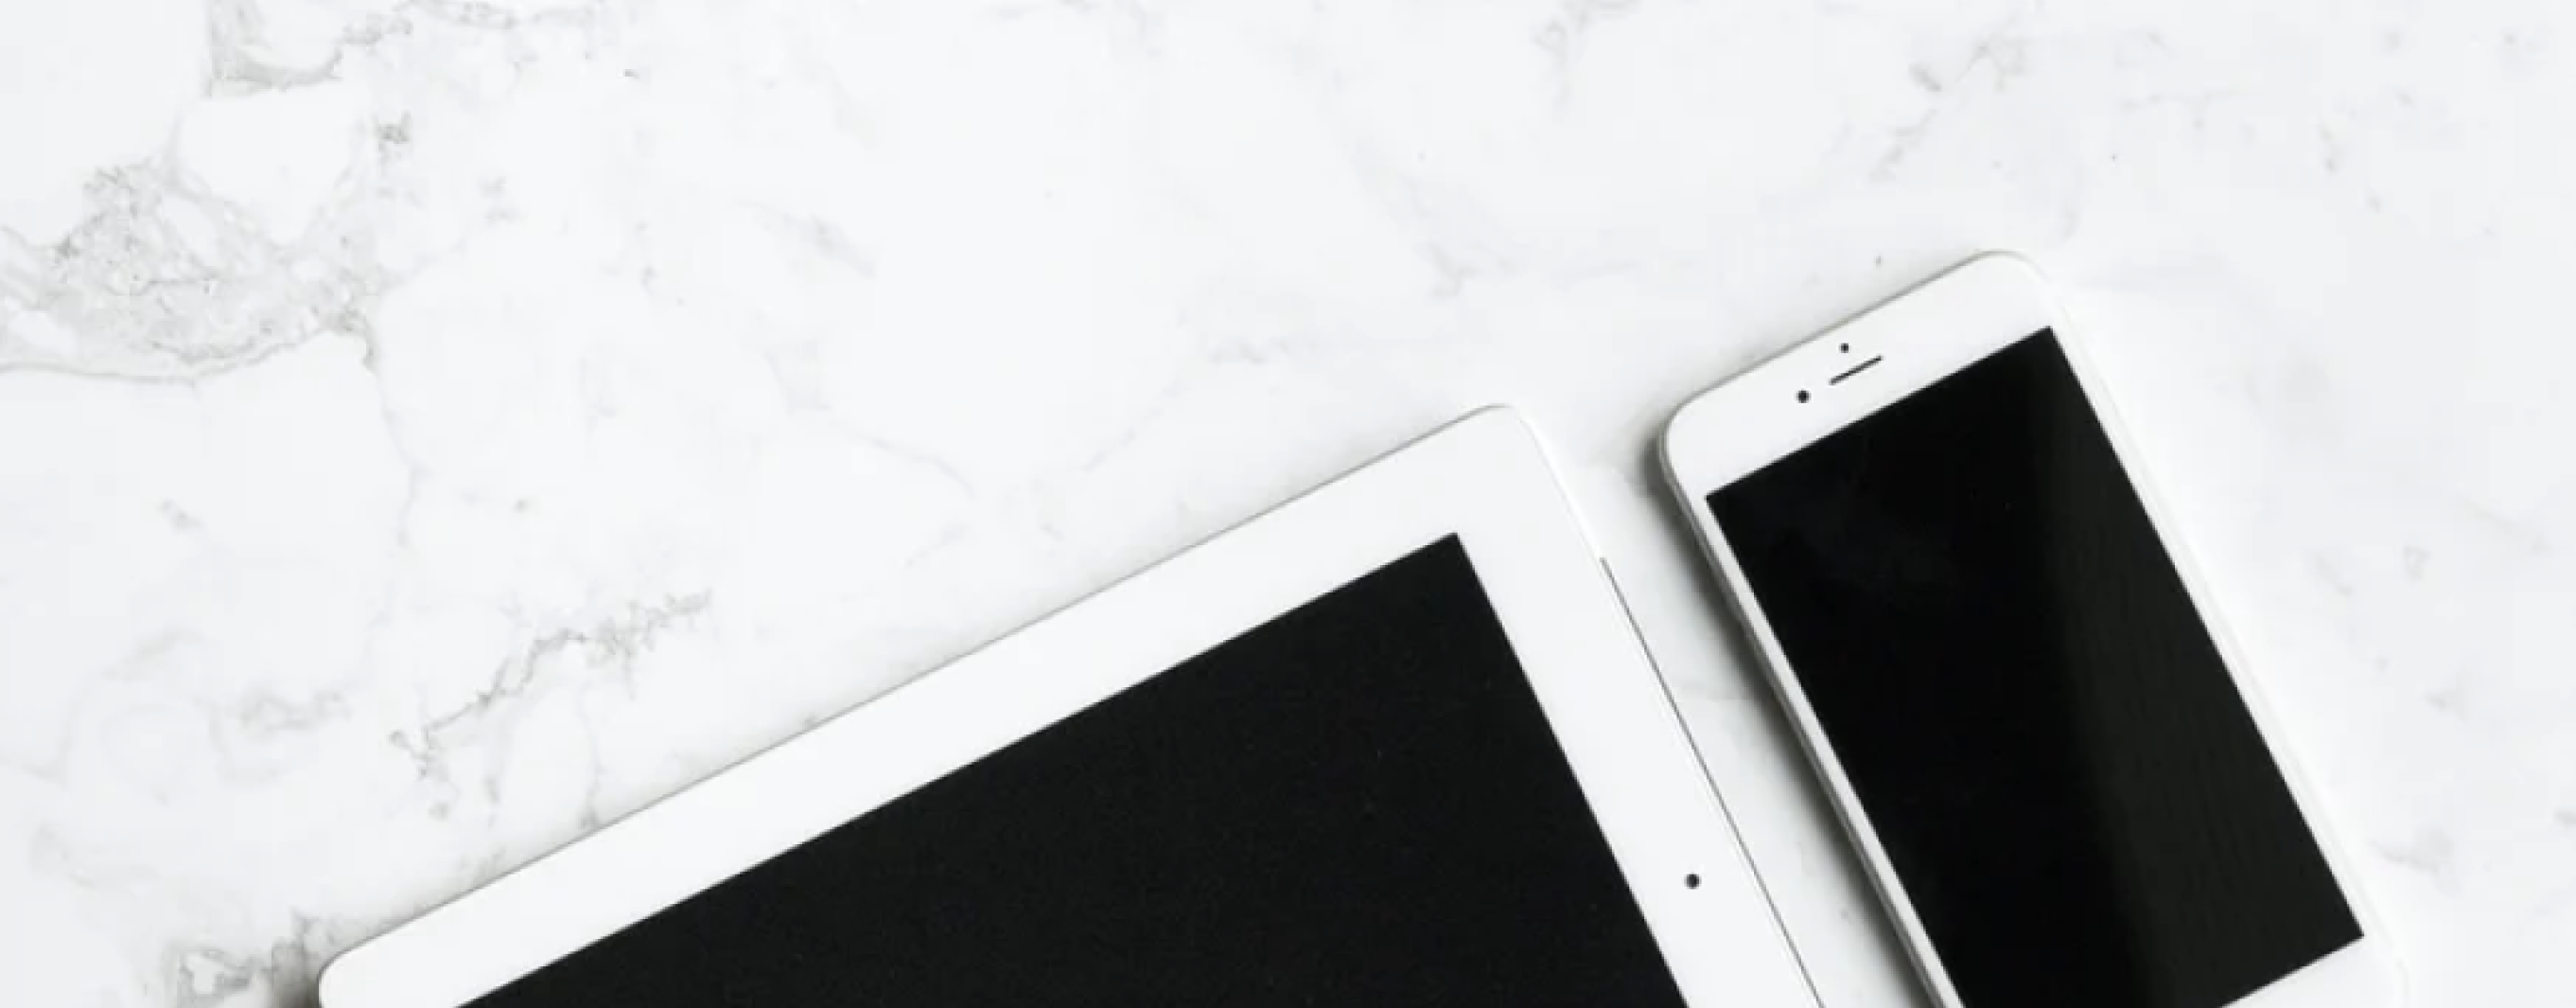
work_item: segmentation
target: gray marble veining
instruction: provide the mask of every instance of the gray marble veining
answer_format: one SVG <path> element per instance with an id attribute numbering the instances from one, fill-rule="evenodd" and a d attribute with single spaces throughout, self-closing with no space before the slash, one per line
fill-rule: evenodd
<path id="1" fill-rule="evenodd" d="M 1645 456 L 1670 407 L 1794 338 L 1982 247 L 2034 252 L 2099 336 L 2096 356 L 2428 1006 L 2575 1003 L 2576 893 L 2576 413 L 2566 280 L 2576 263 L 2576 11 L 2536 0 L 2419 6 L 1517 0 L 1480 4 L 624 0 L 17 0 L 0 4 L 0 1003 L 241 1008 L 299 1004 L 333 952 L 1471 406 L 1508 398 L 1547 429 L 1826 997 L 1835 1006 L 1907 1003 L 1910 983 L 1755 676 L 1737 661 Z"/>

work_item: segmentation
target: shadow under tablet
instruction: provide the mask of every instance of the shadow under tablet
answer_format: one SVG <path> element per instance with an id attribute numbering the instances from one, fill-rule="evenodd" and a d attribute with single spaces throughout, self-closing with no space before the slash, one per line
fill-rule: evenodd
<path id="1" fill-rule="evenodd" d="M 1454 536 L 1407 556 L 478 1000 L 481 1008 L 836 1005 L 1385 1004 L 1681 1006 L 1682 1000 L 1460 543 Z"/>

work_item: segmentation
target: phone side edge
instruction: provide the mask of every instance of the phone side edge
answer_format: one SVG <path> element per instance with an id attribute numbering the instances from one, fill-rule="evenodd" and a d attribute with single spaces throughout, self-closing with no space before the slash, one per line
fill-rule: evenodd
<path id="1" fill-rule="evenodd" d="M 1779 705 L 1816 786 L 1823 792 L 1843 841 L 1862 867 L 1870 889 L 1903 949 L 1908 969 L 1938 1008 L 1965 1008 L 1870 823 L 1802 688 L 1794 680 L 1779 646 L 1710 510 L 1706 497 L 1750 473 L 1736 472 L 1734 478 L 1702 486 L 1691 459 L 1696 437 L 1703 437 L 1711 407 L 1701 406 L 1699 422 L 1691 422 L 1694 404 L 1721 402 L 1731 383 L 1721 383 L 1693 397 L 1669 422 L 1662 438 L 1666 487 L 1688 518 L 1702 561 L 1716 576 L 1721 604 L 1757 665 L 1773 702 Z M 1828 329 L 1814 338 L 1823 339 L 1837 330 Z"/>

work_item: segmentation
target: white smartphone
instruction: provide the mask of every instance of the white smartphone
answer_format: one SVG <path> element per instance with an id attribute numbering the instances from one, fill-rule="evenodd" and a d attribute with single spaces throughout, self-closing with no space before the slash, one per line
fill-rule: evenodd
<path id="1" fill-rule="evenodd" d="M 2402 983 L 2211 608 L 2210 598 L 2135 469 L 2135 456 L 2038 274 L 2017 258 L 1980 257 L 1689 402 L 1665 434 L 1666 468 L 1929 989 L 1944 1008 L 2376 1008 L 2401 1001 Z"/>

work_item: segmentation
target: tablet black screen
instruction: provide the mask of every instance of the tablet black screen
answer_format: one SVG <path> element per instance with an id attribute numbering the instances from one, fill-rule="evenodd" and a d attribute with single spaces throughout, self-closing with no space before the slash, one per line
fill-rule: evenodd
<path id="1" fill-rule="evenodd" d="M 480 999 L 487 1008 L 788 1006 L 1269 1005 L 1679 1006 L 1681 999 L 1462 548 L 1453 537 L 1404 558 Z"/>

